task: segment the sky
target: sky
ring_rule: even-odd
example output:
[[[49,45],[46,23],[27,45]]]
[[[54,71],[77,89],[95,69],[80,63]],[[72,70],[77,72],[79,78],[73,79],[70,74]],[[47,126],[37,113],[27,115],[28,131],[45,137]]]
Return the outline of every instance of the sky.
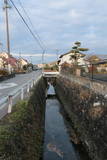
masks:
[[[70,50],[71,50],[72,46],[75,41],[79,41],[82,43],[82,47],[90,48],[88,54],[107,54],[107,0],[49,0],[20,0],[27,12],[33,24],[33,29],[27,18],[20,6],[19,0],[14,0],[15,4],[20,11],[20,12],[26,20],[26,21],[33,30],[33,31],[38,33],[45,46],[46,50],[45,57],[45,61],[53,61],[57,59],[57,54],[62,54]],[[24,55],[28,58],[35,63],[41,63],[41,55],[42,51],[38,44],[31,35],[15,10],[11,3],[10,4],[12,8],[9,11],[9,21],[10,35],[11,53],[14,55]],[[3,45],[3,50],[6,50],[5,31],[5,16],[3,9],[2,10],[3,4],[3,0],[1,0],[0,3],[0,41]]]

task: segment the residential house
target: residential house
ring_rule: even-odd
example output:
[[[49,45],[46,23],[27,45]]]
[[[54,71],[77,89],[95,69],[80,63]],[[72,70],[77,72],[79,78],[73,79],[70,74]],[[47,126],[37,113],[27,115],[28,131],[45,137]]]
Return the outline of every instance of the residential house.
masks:
[[[59,62],[55,61],[47,64],[51,67],[53,67],[54,65],[58,65],[56,64]]]
[[[9,70],[11,72],[17,71],[18,67],[18,63],[17,59],[11,56],[12,57],[10,57],[6,59],[5,60]]]
[[[96,68],[97,68],[97,72],[107,72],[107,59],[103,59],[105,60],[102,60],[95,64]]]
[[[88,64],[89,68],[92,68],[92,63],[93,65],[93,70],[96,72],[107,72],[107,55],[94,55],[86,57],[86,61],[87,61],[89,65]]]
[[[1,64],[1,68],[5,69],[9,71],[9,73],[12,73],[13,71],[17,70],[18,66],[17,59],[13,57],[14,56],[7,54],[9,53],[3,52],[1,53],[0,54]]]
[[[6,52],[1,52],[0,55],[0,68],[2,69],[6,68],[6,59],[10,57],[9,56]]]
[[[101,58],[97,57],[99,56],[93,55],[88,57],[87,58],[87,59],[90,64],[97,63],[101,61]]]
[[[93,69],[93,72],[97,72],[97,70],[100,70],[100,67],[98,66],[100,65],[96,65],[101,61],[101,57],[100,59],[97,55],[93,55],[86,57],[86,62],[87,60],[89,64],[88,67],[88,68],[91,73]],[[98,69],[97,67],[98,67],[99,67]],[[92,65],[93,65],[93,66],[92,67]]]
[[[37,64],[37,67],[41,69],[44,67],[44,64]]]
[[[3,69],[4,67],[4,62],[3,58],[0,57],[0,69]]]
[[[22,58],[18,59],[18,65],[20,69],[23,69],[23,67],[28,65],[29,64],[27,60]]]
[[[10,57],[10,55],[9,54],[5,52],[1,52],[0,55],[1,58],[6,58],[6,59]]]
[[[59,72],[61,69],[61,65],[65,63],[67,63],[71,65],[72,65],[76,62],[79,66],[80,65],[84,66],[86,63],[84,59],[85,55],[85,54],[80,53],[76,53],[76,56],[75,53],[72,49],[71,51],[67,53],[62,55],[59,57],[61,59],[58,61],[59,67]]]

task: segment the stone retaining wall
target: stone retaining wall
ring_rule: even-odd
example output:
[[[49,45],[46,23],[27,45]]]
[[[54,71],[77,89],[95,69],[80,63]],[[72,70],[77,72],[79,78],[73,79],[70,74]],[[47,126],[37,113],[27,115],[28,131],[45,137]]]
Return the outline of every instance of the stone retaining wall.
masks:
[[[56,82],[55,89],[58,97],[62,103],[64,107],[64,108],[68,115],[71,121],[73,122],[75,130],[76,130],[78,137],[87,150],[92,160],[107,160],[107,99],[102,94],[96,93],[92,90],[85,86],[81,78],[81,84],[73,81],[70,79],[60,75],[57,79]]]

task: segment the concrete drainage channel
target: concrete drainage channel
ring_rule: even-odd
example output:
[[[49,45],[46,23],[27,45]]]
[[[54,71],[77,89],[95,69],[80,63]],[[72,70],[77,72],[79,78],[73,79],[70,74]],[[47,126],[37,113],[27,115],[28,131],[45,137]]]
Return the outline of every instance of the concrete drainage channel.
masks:
[[[69,133],[68,133],[64,116],[65,115],[61,113],[62,108],[61,104],[57,98],[55,94],[54,87],[51,85],[50,85],[47,96],[46,105],[45,122],[45,132],[44,141],[43,160],[61,160],[59,159],[68,160],[89,160],[89,159],[88,155],[84,152],[83,151],[84,149],[79,150],[78,146],[74,145],[74,143],[70,141]]]
[[[102,136],[99,140],[99,133],[102,133],[107,130],[98,128],[99,122],[105,122],[100,119],[106,117],[106,100],[105,103],[102,103],[102,106],[89,106],[90,102],[87,97],[92,97],[93,103],[95,103],[95,95],[86,89],[82,88],[76,84],[70,82],[61,78],[50,81],[43,77],[41,77],[36,83],[33,89],[28,101],[21,101],[20,103],[13,107],[13,112],[5,116],[0,122],[0,159],[5,160],[13,159],[14,160],[40,160],[40,158],[43,160],[61,160],[59,159],[68,160],[89,160],[88,153],[93,160],[106,160],[107,158],[98,158],[98,154],[102,152],[106,143],[102,144],[101,148],[97,152],[97,148],[95,148],[92,146],[99,147],[101,146],[97,146],[98,142],[102,142]],[[97,100],[101,99],[102,102],[102,97],[97,95]],[[47,86],[47,82],[51,83],[49,88]],[[47,87],[48,89],[48,93],[46,98],[46,93]],[[94,110],[99,112],[97,114],[94,114]],[[89,152],[93,149],[96,149],[94,152]],[[93,127],[95,123],[97,126],[97,128]],[[106,156],[106,154],[101,155],[99,157]],[[89,153],[83,152],[88,148],[87,152]],[[86,100],[87,98],[86,102],[83,98],[84,95]],[[104,110],[97,110],[95,110],[100,108]],[[95,131],[96,128],[100,132]],[[95,137],[97,143],[95,145]],[[92,116],[92,112],[94,117],[88,117]],[[94,134],[92,133],[94,128]],[[85,104],[80,102],[85,102]],[[106,128],[103,124],[102,126]],[[90,131],[88,135],[88,130]],[[58,99],[56,96],[57,93]],[[83,147],[84,144],[85,150]],[[86,112],[85,110],[89,110]]]

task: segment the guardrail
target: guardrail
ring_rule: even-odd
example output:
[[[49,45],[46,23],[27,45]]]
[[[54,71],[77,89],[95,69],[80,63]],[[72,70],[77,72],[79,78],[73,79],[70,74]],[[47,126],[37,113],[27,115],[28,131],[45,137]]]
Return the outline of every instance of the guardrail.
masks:
[[[26,97],[30,91],[36,83],[42,76],[41,74],[37,79],[34,79],[34,78],[28,81],[28,82],[17,88],[8,94],[9,95],[5,97],[0,100],[0,114],[1,112],[0,116],[0,120],[2,118],[7,114],[12,112],[12,106],[17,103],[18,100],[23,100],[25,97],[26,99]]]

